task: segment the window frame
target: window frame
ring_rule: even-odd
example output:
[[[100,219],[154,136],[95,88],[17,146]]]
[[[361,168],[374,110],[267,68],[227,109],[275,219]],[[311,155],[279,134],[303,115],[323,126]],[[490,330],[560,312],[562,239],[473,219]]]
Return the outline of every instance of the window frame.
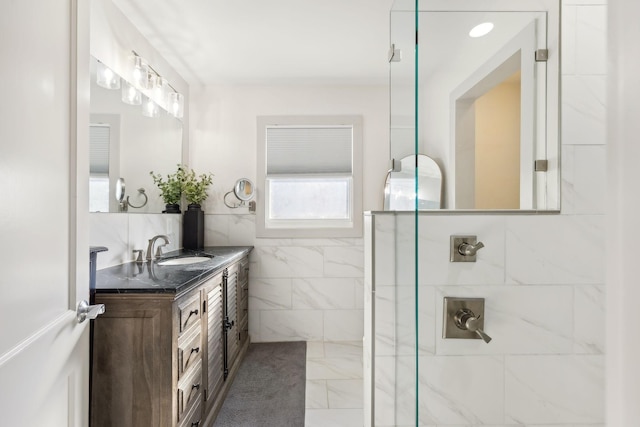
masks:
[[[363,136],[362,116],[355,115],[321,116],[258,116],[257,121],[257,178],[260,188],[265,189],[257,197],[257,204],[256,237],[261,238],[331,238],[362,237],[363,219],[362,187],[363,161],[362,157],[363,149],[362,134]],[[303,220],[277,221],[278,225],[274,226],[273,221],[267,217],[269,200],[267,177],[267,158],[266,145],[267,128],[274,126],[294,127],[307,126],[349,126],[352,130],[352,166],[350,196],[350,222],[343,221],[337,226],[332,226],[331,221],[315,219]],[[284,177],[288,175],[274,174],[271,178]],[[344,173],[340,174],[336,173],[334,176],[345,177]],[[288,227],[287,222],[292,225]]]

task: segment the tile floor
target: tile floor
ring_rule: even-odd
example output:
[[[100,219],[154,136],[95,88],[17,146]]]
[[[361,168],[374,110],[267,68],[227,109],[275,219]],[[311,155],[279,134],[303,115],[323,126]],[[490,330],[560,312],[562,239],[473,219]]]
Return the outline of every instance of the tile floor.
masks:
[[[307,342],[306,380],[306,406],[305,427],[363,427],[363,390],[362,341],[342,341],[340,342]]]

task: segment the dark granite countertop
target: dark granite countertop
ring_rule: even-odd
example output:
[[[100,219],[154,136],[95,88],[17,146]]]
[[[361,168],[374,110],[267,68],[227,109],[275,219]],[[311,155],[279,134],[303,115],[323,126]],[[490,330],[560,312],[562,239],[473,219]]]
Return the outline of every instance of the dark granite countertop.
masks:
[[[189,290],[193,286],[199,283],[207,277],[214,274],[229,264],[240,259],[252,250],[253,246],[222,246],[218,247],[206,247],[202,250],[180,250],[168,252],[160,259],[141,264],[131,262],[98,270],[96,276],[96,293],[166,293],[179,294]],[[171,258],[186,256],[212,256],[211,260],[187,265],[159,265],[158,263]]]

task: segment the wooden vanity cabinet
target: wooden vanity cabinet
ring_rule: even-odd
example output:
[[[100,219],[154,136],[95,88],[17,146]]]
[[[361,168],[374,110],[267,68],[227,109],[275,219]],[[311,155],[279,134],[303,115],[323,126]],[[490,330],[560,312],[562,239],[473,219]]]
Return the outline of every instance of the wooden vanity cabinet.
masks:
[[[139,294],[97,293],[95,301],[106,305],[106,312],[94,322],[93,354],[90,426],[148,427],[201,427],[212,424],[222,404],[248,346],[246,303],[248,286],[248,257],[244,257],[213,275],[182,295],[166,293],[143,293]]]

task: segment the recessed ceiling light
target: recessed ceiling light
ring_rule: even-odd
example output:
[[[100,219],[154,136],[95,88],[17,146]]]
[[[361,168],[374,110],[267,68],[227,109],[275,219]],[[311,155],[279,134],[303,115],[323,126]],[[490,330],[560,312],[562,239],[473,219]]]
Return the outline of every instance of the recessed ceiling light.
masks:
[[[480,24],[471,29],[470,33],[469,31],[469,36],[473,38],[481,37],[487,34],[494,28],[494,24],[490,22],[487,22]]]

